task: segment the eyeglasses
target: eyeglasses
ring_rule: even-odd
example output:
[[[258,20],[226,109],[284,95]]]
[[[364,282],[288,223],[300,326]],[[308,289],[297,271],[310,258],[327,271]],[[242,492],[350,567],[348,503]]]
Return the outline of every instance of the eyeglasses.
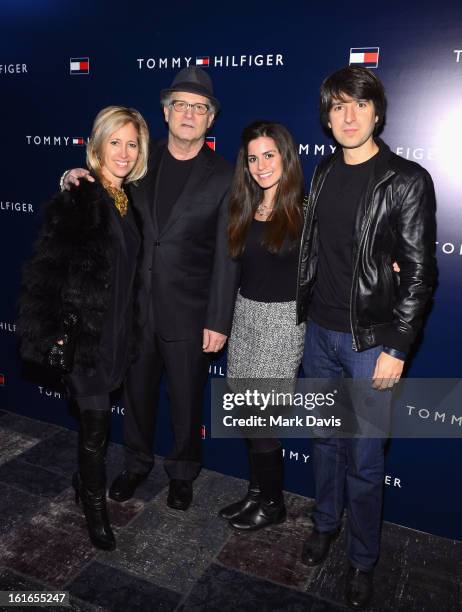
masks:
[[[181,100],[172,100],[169,105],[173,107],[175,111],[180,112],[185,112],[189,107],[193,111],[199,115],[204,115],[210,110],[210,106],[204,103],[189,103],[185,101]]]

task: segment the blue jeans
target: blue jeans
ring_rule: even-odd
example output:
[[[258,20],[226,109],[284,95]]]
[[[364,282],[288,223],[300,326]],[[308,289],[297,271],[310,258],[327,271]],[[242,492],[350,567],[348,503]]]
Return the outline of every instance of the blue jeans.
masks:
[[[371,570],[377,561],[379,553],[384,474],[384,450],[385,438],[358,438],[352,439],[330,438],[313,438],[313,459],[316,499],[316,505],[313,517],[315,528],[320,532],[333,531],[339,527],[345,503],[347,508],[347,556],[352,566],[364,571]],[[358,353],[352,349],[352,334],[328,330],[309,320],[306,331],[305,348],[302,363],[306,378],[336,378],[371,379],[377,359],[382,350],[381,345]],[[376,402],[374,407],[389,412],[391,395],[388,391],[373,391],[367,400]],[[361,401],[356,396],[354,401]]]

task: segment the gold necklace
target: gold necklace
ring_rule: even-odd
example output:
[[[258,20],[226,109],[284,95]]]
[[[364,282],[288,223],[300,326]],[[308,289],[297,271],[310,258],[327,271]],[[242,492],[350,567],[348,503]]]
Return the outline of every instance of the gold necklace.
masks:
[[[123,217],[127,214],[128,208],[128,198],[126,194],[123,189],[119,189],[113,186],[106,182],[103,182],[103,185],[113,200],[114,204],[118,211],[121,217]]]

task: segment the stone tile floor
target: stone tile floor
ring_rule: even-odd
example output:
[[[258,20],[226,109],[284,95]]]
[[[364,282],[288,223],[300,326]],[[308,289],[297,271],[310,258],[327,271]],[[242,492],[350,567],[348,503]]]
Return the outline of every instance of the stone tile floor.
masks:
[[[217,516],[217,509],[244,493],[246,485],[244,481],[204,469],[195,483],[193,504],[187,512],[174,511],[166,506],[168,480],[160,462],[138,490],[135,498],[123,504],[110,503],[109,508],[118,544],[117,550],[110,553],[96,551],[89,543],[82,514],[74,502],[69,480],[75,467],[77,435],[65,429],[0,410],[0,590],[65,590],[70,592],[70,607],[0,608],[4,610],[69,610],[93,612],[232,611],[310,611],[315,612],[343,610],[344,570],[346,566],[344,532],[335,543],[327,561],[320,567],[309,569],[299,560],[302,541],[311,528],[310,511],[313,501],[294,494],[287,494],[288,519],[285,524],[250,535],[235,534]],[[446,612],[462,610],[462,544],[385,522],[382,535],[382,554],[375,576],[375,594],[372,611]],[[123,466],[122,447],[112,443],[108,450],[108,475],[110,480]]]

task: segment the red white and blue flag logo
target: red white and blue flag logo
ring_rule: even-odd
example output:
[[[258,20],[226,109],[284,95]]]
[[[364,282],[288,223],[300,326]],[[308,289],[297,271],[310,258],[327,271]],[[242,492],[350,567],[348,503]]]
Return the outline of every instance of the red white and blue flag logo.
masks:
[[[197,66],[208,67],[210,63],[210,59],[209,56],[202,56],[200,57],[196,57],[196,61],[195,65]]]
[[[89,57],[82,57],[80,58],[70,58],[70,75],[83,74],[89,74]]]
[[[349,65],[368,68],[377,68],[379,59],[379,47],[375,47],[373,48],[370,47],[366,48],[351,48],[350,50]]]
[[[206,137],[206,143],[208,147],[214,151],[215,151],[216,147],[216,138],[214,137]]]
[[[82,137],[73,137],[72,140],[72,144],[76,146],[84,146],[85,144],[85,139]]]

